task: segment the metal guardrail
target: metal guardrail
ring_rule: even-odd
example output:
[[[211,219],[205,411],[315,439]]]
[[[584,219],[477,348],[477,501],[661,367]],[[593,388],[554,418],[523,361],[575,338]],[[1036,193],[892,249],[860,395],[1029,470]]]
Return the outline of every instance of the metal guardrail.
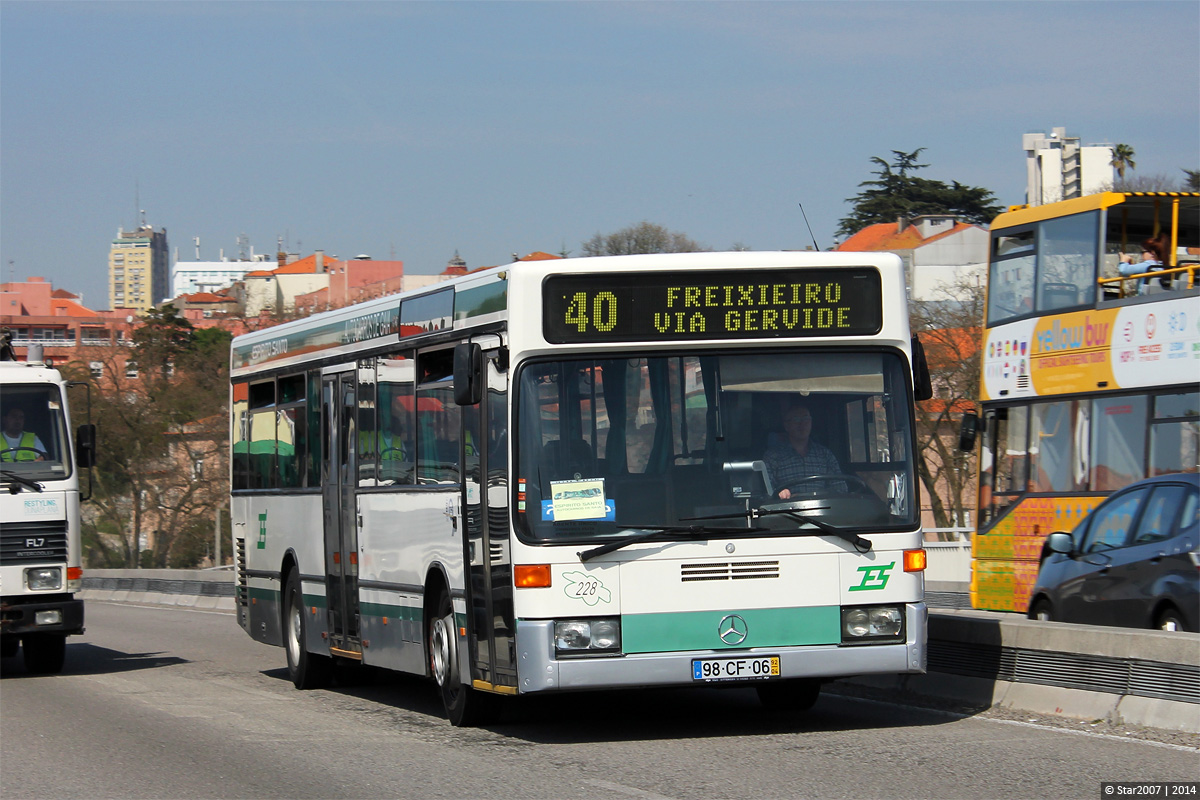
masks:
[[[1200,705],[1200,666],[1194,657],[1200,642],[1195,634],[1119,629],[1029,621],[1016,615],[969,611],[969,596],[963,591],[928,591],[925,596],[930,610],[928,671],[1015,684],[1034,684],[1122,696],[1141,697]],[[171,570],[94,570],[83,578],[83,590],[226,598],[235,597],[234,573],[228,570],[180,571],[181,577],[171,577]],[[1061,648],[1072,647],[1085,652],[1073,652]],[[1054,649],[1045,643],[1053,639]]]

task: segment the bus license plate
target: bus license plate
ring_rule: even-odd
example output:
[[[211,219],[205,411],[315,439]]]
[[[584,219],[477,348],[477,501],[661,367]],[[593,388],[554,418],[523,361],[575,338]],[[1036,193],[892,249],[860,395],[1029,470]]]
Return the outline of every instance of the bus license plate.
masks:
[[[780,678],[780,658],[776,655],[766,656],[731,658],[718,658],[696,659],[692,661],[693,673],[693,680],[698,681],[749,680]]]

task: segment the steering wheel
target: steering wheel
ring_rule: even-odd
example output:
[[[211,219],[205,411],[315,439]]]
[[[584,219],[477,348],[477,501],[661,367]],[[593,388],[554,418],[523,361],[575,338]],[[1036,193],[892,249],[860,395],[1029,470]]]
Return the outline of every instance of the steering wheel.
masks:
[[[403,457],[399,458],[389,458],[388,453],[398,453],[404,456],[402,448],[389,447],[382,450],[379,457],[381,461],[393,461],[403,463],[408,461],[408,459]]]
[[[785,490],[792,492],[807,484],[818,482],[848,482],[856,485],[866,492],[871,491],[865,482],[857,476],[845,474],[818,474],[808,476],[791,481],[784,485],[775,488],[775,495],[778,496],[779,492]],[[824,493],[832,493],[833,490],[826,489]],[[808,494],[818,494],[823,493],[814,491]]]
[[[48,457],[48,453],[33,447],[18,446],[13,448],[7,448],[0,451],[0,461],[4,461],[11,463],[18,461],[16,457],[9,459],[3,457],[9,453],[26,452],[24,451],[33,452],[43,459]]]

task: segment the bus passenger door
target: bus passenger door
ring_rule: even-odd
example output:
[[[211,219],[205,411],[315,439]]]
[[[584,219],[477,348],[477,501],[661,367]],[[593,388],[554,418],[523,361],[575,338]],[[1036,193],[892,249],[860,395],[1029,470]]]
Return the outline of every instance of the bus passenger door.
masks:
[[[485,391],[481,404],[462,408],[466,537],[472,676],[494,687],[516,690],[516,676],[512,587],[511,549],[509,544],[507,398],[506,373],[496,368],[496,350],[484,355]]]
[[[327,611],[331,650],[337,655],[360,659],[358,598],[357,525],[355,501],[356,477],[355,372],[324,377],[322,399],[326,436],[322,456],[322,479]]]

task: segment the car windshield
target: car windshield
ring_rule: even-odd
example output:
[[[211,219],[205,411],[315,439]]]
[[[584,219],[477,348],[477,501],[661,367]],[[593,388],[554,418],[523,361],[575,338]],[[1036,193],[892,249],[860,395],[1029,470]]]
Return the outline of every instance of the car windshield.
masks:
[[[9,474],[34,480],[55,480],[64,478],[69,474],[70,464],[65,445],[67,441],[62,398],[57,387],[42,385],[27,386],[7,384],[3,387],[0,399],[0,425],[3,435],[0,445],[0,469]]]
[[[520,370],[517,404],[517,531],[532,541],[600,540],[654,527],[768,528],[778,532],[813,532],[814,528],[784,510],[840,528],[864,531],[913,528],[917,514],[912,453],[912,421],[904,358],[897,352],[837,349],[671,355],[531,362]]]

